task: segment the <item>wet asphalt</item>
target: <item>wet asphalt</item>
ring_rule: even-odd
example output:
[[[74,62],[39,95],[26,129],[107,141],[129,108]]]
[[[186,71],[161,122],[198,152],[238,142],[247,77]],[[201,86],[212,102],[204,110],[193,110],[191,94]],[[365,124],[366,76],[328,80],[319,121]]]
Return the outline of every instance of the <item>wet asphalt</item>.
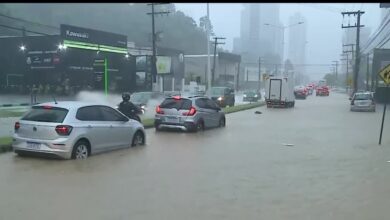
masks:
[[[382,106],[377,106],[377,113],[349,112],[349,99],[343,94],[332,93],[328,98],[311,96],[306,100],[297,100],[294,109],[269,109],[263,107],[227,115],[227,127],[209,130],[198,133],[168,132],[156,132],[152,129],[147,129],[147,146],[121,150],[92,156],[84,161],[66,161],[37,158],[22,158],[10,153],[0,154],[0,219],[8,220],[17,219],[91,219],[170,219],[276,219],[352,219],[390,219],[390,132],[390,113],[386,120],[382,145],[378,147],[378,141]],[[254,114],[259,110],[263,114]]]

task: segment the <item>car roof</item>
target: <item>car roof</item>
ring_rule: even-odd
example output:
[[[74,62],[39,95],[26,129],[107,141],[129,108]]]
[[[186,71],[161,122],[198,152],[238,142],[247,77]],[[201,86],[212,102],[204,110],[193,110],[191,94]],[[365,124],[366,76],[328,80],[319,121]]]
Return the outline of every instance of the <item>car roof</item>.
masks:
[[[99,105],[112,107],[103,103],[94,102],[78,101],[57,101],[57,105],[54,101],[52,102],[50,102],[42,103],[34,106],[50,106],[57,107],[61,108],[70,109],[76,108],[77,109],[81,107],[95,105]]]
[[[356,92],[355,95],[358,94],[365,94],[372,95],[372,93],[370,92]]]

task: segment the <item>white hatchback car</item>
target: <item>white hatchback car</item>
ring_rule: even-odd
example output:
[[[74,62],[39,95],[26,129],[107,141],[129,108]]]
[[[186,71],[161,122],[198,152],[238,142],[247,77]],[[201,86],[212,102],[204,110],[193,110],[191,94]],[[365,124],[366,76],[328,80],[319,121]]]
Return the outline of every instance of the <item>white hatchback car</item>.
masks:
[[[350,110],[353,111],[368,111],[375,112],[376,108],[376,105],[373,96],[371,92],[356,92],[351,99],[351,105]]]
[[[15,128],[12,145],[15,153],[22,155],[29,155],[27,154],[52,156],[67,159],[86,159],[89,155],[100,152],[121,148],[145,144],[145,133],[143,125],[137,121],[128,118],[117,110],[109,106],[75,101],[65,101],[56,103],[52,102],[33,106],[19,121],[15,123]]]

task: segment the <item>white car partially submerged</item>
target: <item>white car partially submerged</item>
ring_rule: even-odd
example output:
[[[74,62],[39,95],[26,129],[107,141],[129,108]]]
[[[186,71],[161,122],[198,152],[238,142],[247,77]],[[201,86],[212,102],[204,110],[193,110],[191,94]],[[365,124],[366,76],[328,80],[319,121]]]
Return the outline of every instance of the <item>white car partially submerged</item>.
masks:
[[[117,110],[109,106],[100,104],[75,101],[66,101],[62,102],[52,102],[35,105],[15,123],[15,127],[12,145],[15,153],[22,155],[28,155],[28,154],[58,157],[66,159],[85,159],[92,154],[115,149],[145,144],[145,134],[143,125],[137,121],[128,118]]]
[[[356,92],[351,99],[351,105],[350,110],[353,111],[370,111],[375,112],[376,110],[376,105],[373,96],[374,95],[370,92]]]

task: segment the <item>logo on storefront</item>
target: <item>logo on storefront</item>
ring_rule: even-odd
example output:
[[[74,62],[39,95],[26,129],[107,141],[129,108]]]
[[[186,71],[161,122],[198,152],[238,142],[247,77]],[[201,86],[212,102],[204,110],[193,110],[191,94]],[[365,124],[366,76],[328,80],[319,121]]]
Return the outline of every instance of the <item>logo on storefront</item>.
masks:
[[[72,31],[66,30],[66,35],[72,37],[76,37],[81,38],[88,39],[89,37],[88,33],[81,33]]]

